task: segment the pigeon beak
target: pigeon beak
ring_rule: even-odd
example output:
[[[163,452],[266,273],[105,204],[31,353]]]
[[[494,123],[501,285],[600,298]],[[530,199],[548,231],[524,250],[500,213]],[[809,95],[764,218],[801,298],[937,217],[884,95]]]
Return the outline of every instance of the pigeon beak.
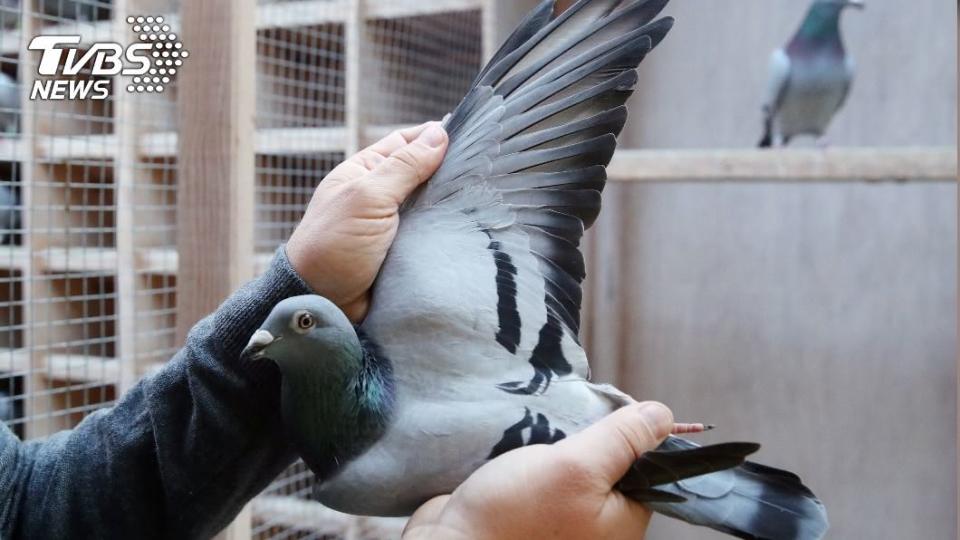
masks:
[[[244,349],[241,354],[241,358],[249,360],[258,360],[263,358],[267,347],[279,340],[268,331],[261,329],[255,332]]]
[[[865,2],[862,0],[847,0],[846,5],[850,7],[853,7],[859,9],[864,9],[865,7]]]

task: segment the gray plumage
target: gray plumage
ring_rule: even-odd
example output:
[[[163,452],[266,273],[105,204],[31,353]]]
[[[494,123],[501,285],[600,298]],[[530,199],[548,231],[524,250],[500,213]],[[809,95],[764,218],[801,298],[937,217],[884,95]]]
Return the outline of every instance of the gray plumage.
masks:
[[[20,0],[0,0],[0,28],[7,30],[13,30],[19,27],[21,18],[20,5]]]
[[[67,21],[71,20],[89,22],[109,19],[112,11],[112,0],[42,0],[42,13],[48,22]],[[0,0],[0,28],[11,30],[19,27],[21,18],[21,0]]]
[[[73,20],[90,22],[110,18],[112,0],[43,0],[43,11],[45,15],[61,20]]]
[[[21,226],[21,213],[19,199],[16,193],[9,184],[0,183],[0,244],[12,244],[15,236]]]
[[[19,89],[15,80],[11,77],[4,73],[0,72],[0,134],[5,133],[15,133],[18,129],[18,122],[20,114],[20,102]]]
[[[860,0],[815,0],[796,34],[784,48],[774,51],[771,57],[767,98],[764,107],[764,122],[765,132],[759,147],[784,146],[794,137],[802,135],[822,137],[836,113],[844,104],[849,94],[855,71],[853,59],[846,53],[840,30],[840,16],[846,7],[864,7]]]
[[[10,422],[16,418],[13,400],[7,392],[0,391],[0,422]]]
[[[624,104],[637,82],[636,66],[664,37],[673,23],[669,18],[654,20],[668,0],[582,0],[557,17],[549,0],[530,14],[477,78],[473,88],[445,123],[451,141],[444,162],[428,184],[403,206],[398,234],[374,287],[370,313],[356,332],[333,304],[313,295],[280,302],[247,346],[246,357],[274,359],[282,374],[283,419],[289,435],[319,479],[314,496],[329,507],[354,514],[407,515],[433,496],[449,492],[490,459],[523,445],[557,442],[628,403],[630,399],[614,387],[589,382],[589,364],[578,339],[584,261],[578,247],[584,231],[597,218],[608,164],[627,116]],[[671,436],[662,448],[641,458],[618,485],[624,493],[662,513],[742,537],[811,539],[822,537],[827,526],[825,509],[795,475],[743,461],[759,447],[749,442],[701,447]]]

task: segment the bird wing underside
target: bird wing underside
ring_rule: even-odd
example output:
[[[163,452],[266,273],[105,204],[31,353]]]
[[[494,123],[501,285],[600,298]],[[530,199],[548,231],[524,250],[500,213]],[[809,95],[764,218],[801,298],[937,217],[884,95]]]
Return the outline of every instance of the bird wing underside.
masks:
[[[444,209],[458,221],[454,226],[480,231],[488,238],[485,257],[496,269],[490,288],[497,287],[496,331],[489,341],[513,356],[523,354],[536,370],[532,381],[506,381],[500,388],[511,393],[532,394],[543,392],[553,377],[573,373],[586,377],[589,369],[578,343],[584,262],[579,246],[585,229],[592,225],[598,215],[609,162],[627,115],[625,104],[637,81],[636,66],[673,26],[670,17],[653,21],[669,0],[583,0],[556,16],[552,0],[543,2],[523,22],[478,77],[472,89],[445,123],[451,140],[446,159],[432,179],[402,210],[405,217]],[[536,336],[536,344],[528,354],[519,347],[527,336]],[[578,351],[576,359],[564,358],[563,351],[571,341]],[[536,274],[539,282],[532,286],[522,276]],[[477,274],[464,267],[463,280]],[[475,264],[473,257],[464,257],[462,265]],[[436,227],[450,226],[449,220],[438,220]]]

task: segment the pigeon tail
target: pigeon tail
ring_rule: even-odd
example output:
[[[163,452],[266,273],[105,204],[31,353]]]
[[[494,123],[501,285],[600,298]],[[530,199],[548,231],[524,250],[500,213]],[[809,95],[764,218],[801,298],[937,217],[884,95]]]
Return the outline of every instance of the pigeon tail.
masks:
[[[690,523],[705,526],[743,539],[796,540],[813,540],[822,538],[829,527],[825,507],[807,487],[803,485],[799,477],[789,472],[751,462],[745,462],[736,468],[683,480],[666,485],[657,486],[656,491],[684,499],[683,503],[672,502],[666,497],[659,501],[648,501],[648,506],[655,511]],[[683,439],[670,437],[660,449],[671,449],[675,452],[701,448]]]

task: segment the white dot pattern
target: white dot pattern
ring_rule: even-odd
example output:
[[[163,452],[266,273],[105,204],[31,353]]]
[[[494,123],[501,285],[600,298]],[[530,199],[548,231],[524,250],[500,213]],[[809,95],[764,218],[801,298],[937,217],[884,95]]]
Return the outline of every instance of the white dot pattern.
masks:
[[[162,93],[168,84],[172,83],[177,71],[173,66],[179,67],[183,65],[182,59],[189,57],[189,52],[183,48],[183,44],[178,39],[178,35],[172,32],[172,28],[168,24],[164,24],[164,18],[160,16],[127,16],[126,21],[141,42],[146,42],[152,45],[148,58],[151,62],[147,75],[132,77],[132,84],[126,86],[127,91],[133,93]]]

